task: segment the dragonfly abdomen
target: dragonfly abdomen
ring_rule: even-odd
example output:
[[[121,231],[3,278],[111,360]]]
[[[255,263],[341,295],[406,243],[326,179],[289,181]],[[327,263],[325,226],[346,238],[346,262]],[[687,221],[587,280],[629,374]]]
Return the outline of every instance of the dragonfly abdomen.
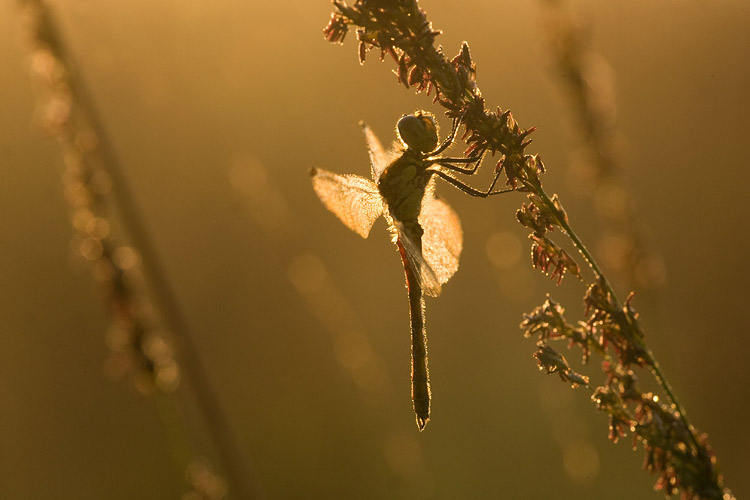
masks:
[[[410,308],[411,344],[411,393],[417,425],[420,431],[424,429],[430,417],[431,388],[430,388],[427,349],[427,340],[425,322],[425,308],[423,292],[414,271],[411,266],[403,245],[399,239],[397,244],[405,270]]]

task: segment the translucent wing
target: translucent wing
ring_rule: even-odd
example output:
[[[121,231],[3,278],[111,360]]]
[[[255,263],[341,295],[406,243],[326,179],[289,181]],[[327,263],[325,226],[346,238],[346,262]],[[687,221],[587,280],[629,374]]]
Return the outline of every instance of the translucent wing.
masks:
[[[430,189],[423,200],[420,215],[418,220],[424,231],[422,238],[422,254],[432,270],[440,284],[446,283],[458,269],[459,257],[462,250],[463,238],[460,220],[454,210],[446,203],[434,196]]]
[[[349,228],[364,238],[367,238],[374,222],[383,212],[383,200],[374,182],[363,177],[351,174],[345,175],[340,175],[321,169],[312,168],[310,172],[314,190],[324,205],[332,212]]]
[[[441,283],[438,276],[429,263],[425,260],[418,241],[419,236],[398,221],[394,223],[399,240],[403,246],[410,266],[417,278],[424,293],[429,296],[436,297],[440,295],[441,291]],[[424,243],[424,239],[422,239],[422,244]]]
[[[364,122],[360,122],[366,140],[371,166],[371,172],[373,180],[377,181],[380,177],[382,173],[393,158],[394,154],[385,150],[376,136],[368,126]]]

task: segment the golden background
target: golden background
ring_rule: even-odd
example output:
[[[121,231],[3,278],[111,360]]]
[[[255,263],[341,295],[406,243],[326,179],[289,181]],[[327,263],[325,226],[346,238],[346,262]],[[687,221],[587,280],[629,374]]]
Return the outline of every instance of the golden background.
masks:
[[[397,86],[391,59],[381,64],[373,52],[360,67],[353,33],[342,48],[326,42],[321,34],[332,8],[328,2],[56,1],[50,3],[100,112],[158,252],[243,452],[250,456],[257,480],[268,498],[577,498],[660,498],[649,491],[655,479],[640,470],[643,453],[630,451],[630,437],[615,446],[606,440],[606,418],[596,411],[586,395],[539,373],[531,356],[535,343],[522,337],[518,322],[550,291],[574,319],[580,318],[582,286],[569,277],[560,288],[530,268],[524,230],[514,220],[523,197],[513,194],[488,200],[472,199],[444,185],[438,188],[462,218],[465,240],[460,269],[439,298],[426,301],[433,395],[433,417],[424,433],[417,433],[409,396],[408,309],[401,264],[380,220],[366,242],[348,230],[317,201],[306,171],[311,166],[368,176],[369,168],[358,121],[366,120],[385,144],[392,140],[396,118],[419,107],[439,113],[429,98]],[[728,485],[739,498],[750,496],[750,414],[748,215],[750,104],[750,6],[743,0],[638,1],[576,2],[573,7],[589,25],[592,44],[613,83],[625,178],[647,245],[663,262],[663,283],[635,297],[648,339],[694,423],[710,437]],[[106,318],[86,266],[72,256],[70,219],[61,184],[62,160],[57,146],[43,137],[33,119],[38,102],[30,82],[20,9],[14,1],[0,4],[0,450],[0,499],[178,499],[186,490],[181,469],[175,467],[157,403],[138,394],[126,381],[113,383],[104,375]],[[522,127],[538,126],[530,152],[540,152],[550,172],[543,178],[548,191],[559,193],[575,228],[593,248],[602,229],[572,165],[581,154],[576,122],[546,35],[548,14],[539,2],[424,0],[421,5],[443,35],[437,39],[451,57],[467,39],[478,67],[478,83],[490,107],[510,108]],[[196,451],[216,465],[219,461],[188,398],[181,395]],[[596,362],[586,372],[599,379]]]

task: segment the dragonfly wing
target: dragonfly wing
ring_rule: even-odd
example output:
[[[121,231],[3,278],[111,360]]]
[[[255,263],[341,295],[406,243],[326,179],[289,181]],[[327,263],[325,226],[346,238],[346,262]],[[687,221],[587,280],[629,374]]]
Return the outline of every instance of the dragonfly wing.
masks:
[[[432,270],[440,284],[446,283],[458,269],[459,259],[463,243],[463,236],[459,217],[450,206],[430,193],[423,200],[419,218],[419,222],[424,231],[422,238],[422,254]]]
[[[416,276],[424,293],[429,296],[436,297],[440,295],[441,291],[441,283],[438,276],[429,263],[425,259],[418,240],[419,236],[415,234],[402,224],[398,222],[394,222],[397,230],[398,238],[404,248],[409,265]]]
[[[386,168],[399,154],[398,147],[394,146],[391,150],[385,150],[375,134],[364,122],[360,122],[365,136],[371,165],[371,174],[373,179],[377,182],[383,172]]]
[[[383,200],[374,182],[363,177],[351,174],[345,175],[336,174],[322,169],[313,168],[310,172],[314,190],[324,205],[332,212],[349,228],[364,238],[367,238],[374,222],[383,212]]]

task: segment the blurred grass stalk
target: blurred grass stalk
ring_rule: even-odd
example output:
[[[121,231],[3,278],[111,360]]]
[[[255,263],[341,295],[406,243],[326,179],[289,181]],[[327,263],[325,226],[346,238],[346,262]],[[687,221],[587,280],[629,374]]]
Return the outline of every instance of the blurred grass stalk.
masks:
[[[29,68],[40,96],[36,117],[43,131],[60,145],[65,166],[63,185],[65,197],[71,207],[71,220],[74,230],[73,251],[89,264],[112,322],[106,340],[114,356],[104,365],[108,374],[118,378],[128,374],[142,393],[158,392],[164,395],[172,409],[161,413],[165,429],[175,447],[174,453],[196,494],[208,499],[218,499],[224,497],[223,481],[190,456],[191,445],[176,442],[188,438],[169,426],[184,428],[183,418],[174,393],[182,379],[191,391],[219,454],[234,497],[245,499],[262,498],[260,491],[230,429],[229,422],[203,365],[193,335],[175,299],[148,235],[144,221],[139,213],[128,188],[123,171],[80,75],[57,28],[50,10],[42,0],[21,0],[20,4],[27,18],[26,41],[29,52]],[[120,243],[127,238],[131,245]]]
[[[465,41],[455,57],[449,60],[433,43],[440,32],[434,29],[416,0],[355,0],[351,6],[340,0],[332,0],[336,9],[324,31],[325,37],[333,43],[343,43],[350,27],[355,25],[360,63],[364,63],[367,53],[373,49],[379,50],[381,59],[388,55],[396,62],[397,83],[433,95],[433,102],[445,108],[447,117],[461,119],[465,127],[466,155],[499,152],[500,158],[495,167],[495,176],[504,171],[507,178],[506,185],[527,194],[528,201],[516,214],[518,221],[531,231],[533,266],[560,283],[568,272],[588,285],[584,299],[586,320],[573,325],[565,321],[563,308],[548,297],[544,304],[525,316],[522,325],[526,336],[539,338],[536,359],[541,370],[556,374],[573,387],[588,387],[597,408],[609,416],[609,437],[615,442],[631,431],[647,452],[643,467],[660,476],[654,488],[669,496],[680,493],[684,499],[733,499],[731,492],[726,488],[706,436],[693,428],[658,362],[646,343],[630,294],[624,303],[618,300],[610,283],[572,227],[557,195],[548,196],[540,180],[545,168],[540,156],[525,154],[533,128],[522,129],[508,110],[489,111],[475,80],[476,68]],[[605,379],[599,387],[593,387],[588,376],[573,371],[563,356],[549,345],[549,340],[561,340],[582,350],[584,365],[593,353],[601,357]],[[647,367],[666,396],[666,405],[656,395],[640,391],[632,366]],[[586,279],[575,259],[548,236],[556,228],[567,236],[593,273],[593,278]],[[591,132],[597,127],[592,120]]]
[[[613,282],[624,288],[652,289],[660,287],[664,280],[664,266],[661,258],[649,249],[642,232],[643,223],[637,220],[635,204],[625,185],[622,147],[623,139],[616,129],[615,83],[611,67],[605,58],[594,50],[590,39],[591,27],[582,17],[573,11],[569,0],[540,0],[543,10],[543,29],[555,66],[557,79],[564,88],[569,101],[574,130],[581,145],[575,153],[570,178],[577,191],[591,198],[594,210],[603,223],[602,235],[596,245]]]

